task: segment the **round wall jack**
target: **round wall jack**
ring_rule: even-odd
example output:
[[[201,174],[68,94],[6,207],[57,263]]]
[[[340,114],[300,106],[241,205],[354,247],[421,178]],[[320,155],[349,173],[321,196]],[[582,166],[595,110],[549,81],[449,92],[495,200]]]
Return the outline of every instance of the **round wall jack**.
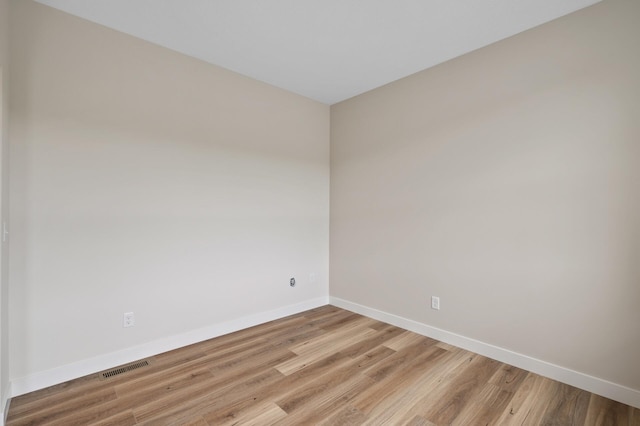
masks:
[[[296,282],[295,278],[290,278],[290,285],[291,287],[295,287],[296,283]]]

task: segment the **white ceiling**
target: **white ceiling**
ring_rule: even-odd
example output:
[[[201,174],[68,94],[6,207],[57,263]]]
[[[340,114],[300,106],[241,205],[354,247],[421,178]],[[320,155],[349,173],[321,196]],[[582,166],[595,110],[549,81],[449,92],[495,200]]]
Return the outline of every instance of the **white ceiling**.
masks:
[[[598,2],[599,0],[36,0],[42,3],[157,44],[186,54],[327,104],[332,104],[375,88]]]

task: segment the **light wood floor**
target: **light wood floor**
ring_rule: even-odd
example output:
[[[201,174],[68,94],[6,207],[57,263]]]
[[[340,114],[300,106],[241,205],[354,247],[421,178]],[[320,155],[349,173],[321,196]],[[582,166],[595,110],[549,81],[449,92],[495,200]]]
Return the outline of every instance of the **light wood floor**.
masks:
[[[589,393],[354,313],[330,306],[326,306],[153,357],[148,366],[103,380],[94,375],[14,398],[8,413],[8,425],[233,425],[466,425],[640,425],[640,410]]]

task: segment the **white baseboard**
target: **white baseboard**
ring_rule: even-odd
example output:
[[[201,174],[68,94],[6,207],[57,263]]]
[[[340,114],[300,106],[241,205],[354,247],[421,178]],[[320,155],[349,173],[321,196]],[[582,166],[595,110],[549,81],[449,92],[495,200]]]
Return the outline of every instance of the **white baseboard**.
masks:
[[[178,335],[168,337],[133,347],[84,360],[20,378],[12,379],[10,384],[11,396],[17,396],[101,371],[131,362],[230,333],[325,305],[329,303],[328,297],[321,297],[299,303],[209,326]]]
[[[378,320],[385,322],[458,347],[535,373],[540,375],[590,392],[640,409],[640,391],[572,370],[486,343],[437,328],[412,320],[371,308],[336,297],[330,297],[330,303],[335,306]]]

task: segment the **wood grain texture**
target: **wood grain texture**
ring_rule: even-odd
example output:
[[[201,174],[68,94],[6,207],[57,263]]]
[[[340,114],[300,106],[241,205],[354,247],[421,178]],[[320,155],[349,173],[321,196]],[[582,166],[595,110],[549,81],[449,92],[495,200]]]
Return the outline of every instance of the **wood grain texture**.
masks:
[[[326,306],[152,357],[148,366],[100,381],[95,374],[14,398],[9,408],[7,425],[184,425],[199,426],[222,425],[514,425],[589,425],[640,426],[640,410],[381,322],[331,306]]]

